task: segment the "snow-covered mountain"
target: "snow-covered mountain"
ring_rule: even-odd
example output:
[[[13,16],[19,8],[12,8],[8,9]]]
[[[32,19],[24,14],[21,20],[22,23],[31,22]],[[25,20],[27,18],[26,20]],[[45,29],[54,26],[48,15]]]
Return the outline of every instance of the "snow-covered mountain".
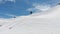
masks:
[[[41,13],[35,13],[31,15],[27,16],[20,16],[15,18],[5,19],[1,18],[0,21],[0,33],[3,34],[60,34],[60,5],[58,5],[45,12]]]

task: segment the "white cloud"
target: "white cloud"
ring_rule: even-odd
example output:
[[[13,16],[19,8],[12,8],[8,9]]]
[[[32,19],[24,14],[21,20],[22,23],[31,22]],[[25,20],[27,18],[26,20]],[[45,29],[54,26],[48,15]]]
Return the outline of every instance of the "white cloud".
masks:
[[[2,0],[0,0],[0,4],[6,3]]]
[[[33,6],[32,8],[28,8],[28,11],[36,11],[36,12],[39,12],[39,11],[46,11],[49,10],[51,8],[51,6],[46,4],[46,5],[45,4],[35,4],[35,3],[32,6]],[[33,8],[34,7],[34,8]]]
[[[4,0],[7,1],[15,2],[17,0]]]
[[[18,17],[15,15],[6,13],[2,14],[4,13],[0,13],[2,15],[8,16],[11,17]]]
[[[0,0],[0,4],[3,4],[7,2],[7,1],[14,2],[15,4],[16,0]]]
[[[18,17],[16,15],[10,14],[3,14],[11,17]]]
[[[42,11],[46,11],[51,8],[49,7],[51,6],[42,5],[38,5],[34,7],[37,9]]]

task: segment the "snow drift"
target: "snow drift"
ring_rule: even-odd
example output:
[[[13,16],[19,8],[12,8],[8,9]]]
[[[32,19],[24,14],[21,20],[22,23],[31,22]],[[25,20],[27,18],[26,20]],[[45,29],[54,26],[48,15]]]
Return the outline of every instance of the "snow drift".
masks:
[[[2,25],[0,28],[0,33],[3,34],[60,34],[60,5],[58,5],[45,12],[41,13],[37,13],[27,16],[20,16],[16,18],[4,19],[0,19],[0,25]]]

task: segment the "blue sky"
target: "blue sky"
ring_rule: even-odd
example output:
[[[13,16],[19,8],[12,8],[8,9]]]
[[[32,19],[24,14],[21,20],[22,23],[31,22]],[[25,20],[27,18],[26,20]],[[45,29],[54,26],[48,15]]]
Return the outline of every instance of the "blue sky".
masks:
[[[29,15],[29,11],[27,9],[34,7],[32,6],[34,3],[38,3],[42,5],[43,4],[50,5],[51,6],[55,6],[58,2],[59,4],[60,0],[15,0],[11,1],[7,0],[8,1],[2,0],[4,1],[0,1],[0,18],[9,18],[13,16],[20,16],[25,15]],[[14,3],[14,1],[15,1],[15,2]]]

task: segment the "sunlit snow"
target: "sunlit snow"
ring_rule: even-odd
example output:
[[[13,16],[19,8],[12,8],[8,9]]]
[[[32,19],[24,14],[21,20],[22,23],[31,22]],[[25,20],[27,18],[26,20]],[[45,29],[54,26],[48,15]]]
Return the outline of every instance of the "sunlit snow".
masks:
[[[60,5],[58,5],[54,7],[47,11],[43,13],[33,13],[32,15],[24,16],[18,16],[15,18],[6,19],[2,18],[0,20],[0,25],[3,25],[1,26],[0,27],[0,33],[3,34],[60,34]]]

